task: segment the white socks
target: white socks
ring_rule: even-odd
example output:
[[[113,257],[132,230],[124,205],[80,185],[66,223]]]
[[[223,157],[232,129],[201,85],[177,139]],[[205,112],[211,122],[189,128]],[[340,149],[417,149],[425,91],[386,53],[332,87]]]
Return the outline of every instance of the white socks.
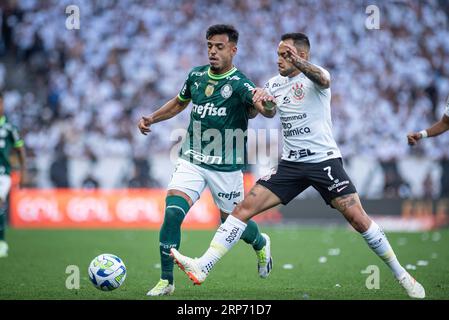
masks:
[[[240,220],[231,215],[229,215],[224,223],[220,226],[211,242],[209,249],[205,252],[203,256],[198,259],[198,261],[203,271],[208,274],[209,272],[215,264],[217,262],[238,242],[242,234],[246,228],[246,224]]]
[[[371,249],[388,265],[397,279],[404,275],[406,271],[400,264],[397,259],[394,252],[381,228],[373,221],[372,221],[370,226],[368,230],[361,234]]]
[[[208,274],[215,264],[238,242],[242,234],[246,228],[246,224],[240,220],[231,215],[229,215],[225,222],[220,226],[213,238],[208,249],[198,261],[203,271]],[[368,230],[360,235],[366,240],[368,245],[390,268],[397,279],[404,275],[406,271],[399,263],[393,250],[381,228],[373,221],[372,222]]]

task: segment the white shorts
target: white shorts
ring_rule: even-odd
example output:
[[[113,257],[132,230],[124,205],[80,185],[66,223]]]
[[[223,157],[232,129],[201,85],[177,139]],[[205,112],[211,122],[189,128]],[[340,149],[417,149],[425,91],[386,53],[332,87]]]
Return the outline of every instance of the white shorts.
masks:
[[[11,179],[9,175],[0,175],[0,200],[1,202],[5,202],[7,198],[8,194],[10,190],[11,184]]]
[[[168,190],[172,189],[181,191],[187,194],[195,204],[207,185],[213,197],[215,203],[221,211],[230,214],[237,203],[241,202],[244,198],[243,175],[242,171],[224,172],[206,169],[191,163],[183,159],[179,158],[177,162],[175,170],[168,186]]]

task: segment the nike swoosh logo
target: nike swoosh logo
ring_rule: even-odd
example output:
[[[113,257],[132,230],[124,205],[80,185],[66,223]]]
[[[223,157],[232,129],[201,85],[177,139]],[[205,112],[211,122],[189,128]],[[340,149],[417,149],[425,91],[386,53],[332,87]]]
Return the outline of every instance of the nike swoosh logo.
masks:
[[[282,95],[275,95],[274,98],[277,98],[281,96]]]
[[[345,186],[341,188],[337,188],[337,192],[340,192],[349,186]]]

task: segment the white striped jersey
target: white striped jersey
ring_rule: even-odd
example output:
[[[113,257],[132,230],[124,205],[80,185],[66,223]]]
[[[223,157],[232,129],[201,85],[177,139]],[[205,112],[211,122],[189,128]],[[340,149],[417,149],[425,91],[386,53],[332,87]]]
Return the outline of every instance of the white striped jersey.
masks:
[[[277,107],[282,126],[283,140],[283,148],[282,159],[287,161],[317,163],[330,159],[341,157],[341,153],[333,137],[332,131],[331,112],[330,106],[331,94],[330,88],[326,89],[321,88],[309,79],[302,72],[298,75],[290,78],[278,75],[270,79],[265,86],[265,90],[276,99]],[[329,72],[323,68],[319,68],[330,78]]]

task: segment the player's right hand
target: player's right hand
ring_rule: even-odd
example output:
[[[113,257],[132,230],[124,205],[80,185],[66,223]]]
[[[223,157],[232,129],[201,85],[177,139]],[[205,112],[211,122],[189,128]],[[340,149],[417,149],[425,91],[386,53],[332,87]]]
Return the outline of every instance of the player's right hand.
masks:
[[[146,117],[142,116],[143,117],[139,120],[138,127],[140,131],[143,135],[147,135],[151,131],[150,127],[152,123],[152,119],[150,117]]]
[[[408,143],[411,146],[413,146],[417,144],[418,140],[422,139],[422,137],[421,133],[415,132],[416,133],[411,133],[407,135]]]

